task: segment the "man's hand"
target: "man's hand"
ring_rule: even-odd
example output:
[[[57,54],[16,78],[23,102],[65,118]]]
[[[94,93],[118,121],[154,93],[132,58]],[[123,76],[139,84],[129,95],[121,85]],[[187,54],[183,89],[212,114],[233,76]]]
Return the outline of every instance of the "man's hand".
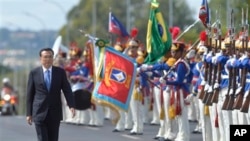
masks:
[[[74,108],[70,108],[70,110],[72,114],[72,118],[76,117],[75,116],[75,109]]]
[[[32,125],[32,116],[27,116],[26,119],[29,125]]]

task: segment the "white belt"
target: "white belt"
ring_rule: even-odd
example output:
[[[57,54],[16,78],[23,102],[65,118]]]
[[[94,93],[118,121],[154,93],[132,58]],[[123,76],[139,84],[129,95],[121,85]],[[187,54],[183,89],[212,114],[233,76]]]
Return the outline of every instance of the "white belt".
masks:
[[[229,75],[221,75],[221,79],[229,79]]]
[[[72,85],[72,91],[74,92],[78,90],[83,89],[84,85],[84,83],[77,82],[77,83]]]
[[[246,82],[249,83],[250,83],[250,79],[246,79]]]

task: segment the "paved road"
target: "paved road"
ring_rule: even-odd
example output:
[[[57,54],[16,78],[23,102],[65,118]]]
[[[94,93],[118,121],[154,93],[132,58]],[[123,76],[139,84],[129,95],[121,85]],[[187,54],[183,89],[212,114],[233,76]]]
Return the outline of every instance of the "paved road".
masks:
[[[81,125],[77,125],[62,123],[60,129],[60,135],[59,140],[62,141],[154,141],[153,137],[155,136],[158,130],[159,126],[145,125],[144,131],[143,135],[132,136],[128,135],[128,131],[117,133],[113,133],[112,131],[114,127],[109,120],[106,120],[104,126],[102,127],[92,127]],[[30,126],[27,124],[24,116],[0,116],[0,141],[36,141],[36,135],[34,127],[34,125]],[[190,141],[201,141],[202,139],[201,135],[199,134],[191,134],[191,138]],[[196,123],[190,123],[190,131],[192,131]]]

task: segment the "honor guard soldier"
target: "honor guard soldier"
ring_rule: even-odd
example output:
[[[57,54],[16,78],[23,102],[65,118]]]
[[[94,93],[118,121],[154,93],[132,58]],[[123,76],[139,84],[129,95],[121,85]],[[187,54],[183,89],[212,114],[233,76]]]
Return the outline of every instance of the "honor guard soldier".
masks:
[[[150,76],[153,74],[150,72],[139,72],[140,78],[141,76],[140,83],[140,89],[142,93],[142,97],[143,113],[143,123],[145,124],[149,122],[149,113],[150,97]],[[140,66],[144,65],[144,60],[147,54],[143,45],[141,44],[140,44],[137,52],[138,56],[137,55],[136,61],[138,65],[139,70],[140,68]]]
[[[159,80],[160,77],[163,76],[163,71],[168,72],[172,66],[173,66],[176,61],[176,59],[172,57],[167,58],[167,61],[163,55],[163,58],[159,61],[156,63],[152,65],[145,65],[141,67],[141,71],[146,72],[151,72],[153,77],[154,77],[154,81],[153,82],[155,86],[154,94],[154,104],[156,105],[156,109],[155,110],[157,111],[159,119],[160,119],[160,126],[157,135],[153,138],[156,139],[165,139],[163,138],[169,139],[169,137],[168,137],[171,131],[171,122],[169,118],[167,110],[169,106],[168,107],[169,104],[170,90],[172,87],[165,84],[161,84]],[[169,79],[171,79],[173,74],[172,75],[172,72],[165,76]],[[176,48],[171,48],[174,49]]]
[[[137,76],[131,99],[130,105],[132,116],[133,122],[133,126],[131,132],[130,130],[130,135],[142,135],[143,133],[143,112],[142,97],[142,93],[140,90],[140,81],[141,77],[138,73]],[[139,42],[140,41],[136,40],[133,39],[129,41],[127,49],[127,53],[132,59],[133,57],[136,61],[137,56],[138,58],[137,50],[138,52]]]
[[[208,53],[207,52],[207,48],[203,45],[200,45],[200,43],[197,47],[197,52],[196,59],[196,63],[194,67],[192,69],[193,76],[192,83],[192,101],[195,106],[196,113],[198,122],[195,128],[191,133],[198,134],[202,133],[201,124],[201,120],[199,104],[198,93],[199,93],[201,89],[200,85],[202,80],[200,76],[202,72],[203,63],[202,59],[204,54]]]
[[[78,47],[77,47],[76,43],[72,43],[70,47],[69,53],[69,57],[64,66],[64,68],[67,74],[69,80],[70,73],[74,72],[76,69],[76,68],[78,61],[80,58],[82,54],[82,50]],[[65,109],[65,122],[68,123],[74,123],[74,119],[71,116],[71,114],[68,108],[66,106]],[[64,102],[66,102],[65,100]]]
[[[190,66],[187,61],[184,57],[185,53],[185,44],[177,42],[178,43],[173,43],[176,45],[171,47],[171,52],[174,58],[178,60],[175,64],[172,70],[173,70],[174,74],[174,78],[171,80],[167,80],[163,77],[160,78],[161,83],[168,85],[172,85],[173,86],[175,91],[171,94],[170,99],[174,99],[172,104],[171,102],[169,106],[174,114],[172,118],[176,120],[177,127],[178,127],[174,138],[169,140],[182,141],[190,141],[189,124],[187,112],[187,106],[186,108],[187,103],[185,99],[190,93],[190,86],[191,82],[192,74],[190,67]]]

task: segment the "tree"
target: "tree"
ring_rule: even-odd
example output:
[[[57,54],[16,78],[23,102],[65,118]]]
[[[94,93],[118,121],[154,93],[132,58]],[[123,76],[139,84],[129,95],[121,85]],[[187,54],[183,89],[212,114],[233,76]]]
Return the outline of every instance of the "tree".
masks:
[[[65,45],[65,39],[66,27],[69,26],[69,33],[70,33],[69,37],[70,41],[76,41],[80,47],[84,47],[84,43],[88,40],[80,34],[79,29],[84,29],[88,33],[92,34],[100,38],[108,40],[110,39],[110,35],[108,32],[108,14],[110,10],[114,13],[119,20],[125,25],[123,26],[128,26],[126,21],[127,17],[127,10],[130,10],[130,15],[129,20],[130,28],[136,27],[139,31],[137,38],[144,43],[146,39],[147,24],[149,16],[150,4],[148,0],[140,1],[135,0],[131,0],[130,6],[127,6],[127,0],[120,1],[114,0],[91,0],[93,1],[81,0],[79,5],[73,8],[68,14],[68,19],[69,21],[67,26],[65,25],[60,31],[60,33],[63,37],[63,42]],[[183,30],[192,23],[195,21],[192,17],[192,12],[188,6],[187,7],[186,1],[173,1],[174,17],[173,24],[180,27]],[[164,0],[157,0],[160,4],[160,8],[163,14],[166,23],[168,23],[169,14],[168,13],[168,1]],[[93,18],[95,14],[97,18]],[[130,29],[127,30],[130,32]]]
[[[234,10],[234,14],[235,32],[237,34],[240,32],[241,28],[241,12],[242,8],[246,11],[248,3],[250,3],[250,0],[241,0],[241,2],[229,0],[226,1],[222,0],[211,0],[209,4],[211,10],[211,14],[212,24],[215,20],[216,16],[216,10],[217,10],[220,17],[221,24],[222,28],[222,37],[226,36],[227,31],[230,24],[230,13],[232,9]],[[248,18],[249,20],[249,17]]]

